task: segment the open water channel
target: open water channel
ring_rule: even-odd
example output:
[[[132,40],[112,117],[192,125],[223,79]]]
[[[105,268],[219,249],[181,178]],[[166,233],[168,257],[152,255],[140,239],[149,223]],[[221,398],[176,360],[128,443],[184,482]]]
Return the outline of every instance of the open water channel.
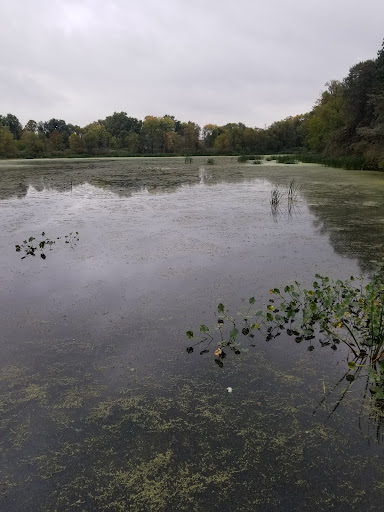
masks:
[[[222,369],[214,363],[213,351],[200,357],[198,349],[188,355],[185,331],[216,323],[217,303],[222,302],[236,315],[252,295],[261,306],[270,299],[269,289],[298,281],[309,286],[316,273],[342,279],[352,274],[370,276],[383,256],[384,226],[384,173],[335,170],[314,165],[239,164],[235,158],[215,158],[215,165],[208,165],[202,156],[187,165],[182,158],[16,161],[0,161],[0,326],[0,510],[9,512],[52,511],[263,511],[383,511],[384,498],[384,470],[381,434],[369,416],[369,404],[361,404],[361,385],[353,386],[333,415],[329,415],[338,399],[338,389],[312,414],[314,409],[345,372],[346,352],[317,347],[313,352],[283,336],[268,343],[260,337],[238,355],[229,354]],[[15,245],[43,232],[56,242],[44,259],[15,252]],[[278,183],[283,189],[294,177],[301,190],[292,210],[283,199],[279,208],[271,211],[271,188]],[[79,241],[65,245],[65,235],[78,231]]]

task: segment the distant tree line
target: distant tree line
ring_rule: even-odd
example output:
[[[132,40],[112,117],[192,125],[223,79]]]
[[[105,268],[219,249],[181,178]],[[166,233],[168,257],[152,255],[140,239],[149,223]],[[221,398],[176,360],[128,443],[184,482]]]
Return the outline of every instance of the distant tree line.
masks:
[[[222,126],[207,124],[202,128],[192,121],[182,122],[169,114],[162,117],[148,116],[143,120],[130,117],[124,112],[118,112],[83,127],[67,123],[63,120],[54,119],[44,122],[28,121],[24,127],[14,114],[0,115],[0,157],[7,158],[22,157],[26,158],[72,156],[179,155],[204,154],[259,154],[293,152],[310,152],[326,157],[341,157],[346,156],[359,158],[367,168],[384,168],[384,42],[376,59],[364,61],[353,66],[343,81],[330,81],[313,108],[309,113],[288,118],[274,123],[265,129],[248,127],[242,123],[229,123]]]
[[[250,128],[241,123],[230,123],[223,126],[208,124],[202,128],[192,121],[184,122],[176,120],[174,116],[166,115],[162,117],[148,116],[142,121],[129,116],[124,112],[115,112],[114,114],[84,127],[68,124],[64,120],[52,119],[46,122],[38,122],[31,120],[23,127],[15,115],[0,116],[0,157],[22,157],[26,158],[72,156],[142,155],[229,154],[279,152],[303,147],[302,116],[293,117],[273,124],[268,129]]]

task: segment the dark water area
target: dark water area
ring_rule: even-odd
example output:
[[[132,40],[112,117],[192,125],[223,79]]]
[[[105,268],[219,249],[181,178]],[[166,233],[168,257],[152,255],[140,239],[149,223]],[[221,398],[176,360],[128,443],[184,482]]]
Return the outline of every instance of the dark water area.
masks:
[[[297,280],[308,286],[316,273],[342,279],[354,275],[370,276],[383,256],[384,208],[384,174],[336,170],[313,165],[239,164],[234,158],[215,158],[216,165],[206,165],[206,158],[194,158],[191,165],[180,159],[53,160],[0,162],[0,210],[2,226],[0,273],[0,510],[13,511],[252,511],[380,511],[384,497],[382,451],[368,401],[362,402],[363,383],[355,382],[334,414],[330,414],[345,384],[329,396],[313,415],[313,410],[345,373],[346,352],[316,348],[314,352],[283,337],[267,343],[260,336],[251,348],[246,342],[240,355],[227,357],[224,368],[216,367],[213,355],[187,354],[185,331],[216,322],[217,303],[222,302],[236,315],[253,295],[260,306],[270,300],[269,290]],[[73,246],[58,239],[44,260],[15,253],[15,245],[44,231],[51,239],[79,231],[79,241]],[[301,190],[292,210],[284,202],[271,212],[271,188],[278,183],[284,188],[294,177]]]

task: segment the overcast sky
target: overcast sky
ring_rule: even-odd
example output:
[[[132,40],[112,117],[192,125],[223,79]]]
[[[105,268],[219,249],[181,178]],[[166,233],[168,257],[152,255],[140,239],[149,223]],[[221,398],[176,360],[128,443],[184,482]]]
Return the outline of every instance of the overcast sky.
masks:
[[[30,119],[45,120],[55,117],[82,126],[117,111],[124,111],[135,117],[170,114],[183,121],[194,120],[202,126],[207,123],[243,122],[250,126],[264,127],[274,121],[310,110],[328,80],[344,78],[352,64],[375,57],[384,37],[384,0],[376,0],[220,0],[0,0],[0,114],[13,113],[24,123]]]

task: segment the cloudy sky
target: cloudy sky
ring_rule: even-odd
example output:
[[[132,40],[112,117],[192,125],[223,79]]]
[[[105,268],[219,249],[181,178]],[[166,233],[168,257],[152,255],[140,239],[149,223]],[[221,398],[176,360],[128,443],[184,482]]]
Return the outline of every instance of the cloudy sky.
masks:
[[[343,79],[352,64],[375,57],[384,37],[384,0],[353,1],[349,0],[62,0],[0,0],[0,114],[13,113],[24,123],[30,119],[45,120],[56,117],[81,126],[117,111],[124,111],[135,117],[170,114],[183,121],[192,120],[202,125],[209,123],[243,122],[248,125],[262,127],[282,118],[308,111],[329,79]]]

